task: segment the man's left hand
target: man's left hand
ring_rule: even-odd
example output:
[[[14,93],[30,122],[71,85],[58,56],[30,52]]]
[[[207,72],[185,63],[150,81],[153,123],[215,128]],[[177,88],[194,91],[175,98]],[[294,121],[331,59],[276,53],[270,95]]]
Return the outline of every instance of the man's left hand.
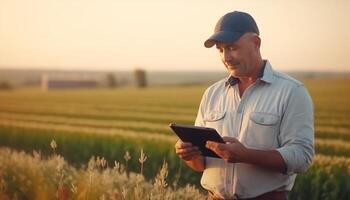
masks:
[[[247,159],[248,149],[240,142],[235,138],[229,137],[223,137],[225,143],[220,143],[211,141],[207,141],[206,146],[209,149],[213,151],[219,156],[223,159],[228,162],[234,163],[243,162]]]

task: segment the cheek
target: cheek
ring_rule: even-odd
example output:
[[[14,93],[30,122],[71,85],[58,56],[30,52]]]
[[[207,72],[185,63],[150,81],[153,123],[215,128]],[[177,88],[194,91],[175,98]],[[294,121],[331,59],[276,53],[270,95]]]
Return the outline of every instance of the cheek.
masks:
[[[247,50],[243,52],[242,52],[241,56],[243,60],[244,59],[245,62],[250,62],[252,60],[253,56],[252,51]]]
[[[221,54],[220,52],[219,57],[223,62],[224,58],[224,57],[222,53]]]
[[[234,60],[237,62],[241,63],[245,63],[246,60],[243,54],[239,52],[235,54]]]
[[[222,53],[219,53],[219,57],[222,62],[224,62],[224,57]]]

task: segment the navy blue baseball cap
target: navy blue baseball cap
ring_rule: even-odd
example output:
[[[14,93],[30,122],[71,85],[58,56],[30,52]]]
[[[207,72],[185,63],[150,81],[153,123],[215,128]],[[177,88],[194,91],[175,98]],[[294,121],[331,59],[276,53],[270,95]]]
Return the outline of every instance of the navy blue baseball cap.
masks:
[[[218,42],[228,43],[232,43],[239,39],[241,36],[248,32],[250,32],[255,33],[259,35],[259,30],[257,25],[255,21],[252,16],[247,13],[238,11],[234,11],[226,14],[222,17],[220,18],[215,27],[214,34],[208,39],[204,42],[204,46],[208,48],[212,47],[213,46]]]

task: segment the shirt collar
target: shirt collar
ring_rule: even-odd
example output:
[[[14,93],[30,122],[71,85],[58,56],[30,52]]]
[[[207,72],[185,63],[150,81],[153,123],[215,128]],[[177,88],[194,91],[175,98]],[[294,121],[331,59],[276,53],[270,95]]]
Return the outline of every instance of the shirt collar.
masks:
[[[264,60],[265,65],[263,67],[258,77],[258,79],[267,83],[272,83],[273,81],[273,76],[274,72],[271,65],[268,60]],[[239,79],[235,77],[231,76],[230,75],[225,83],[225,86],[229,86],[227,85],[233,86],[238,83],[239,83]]]

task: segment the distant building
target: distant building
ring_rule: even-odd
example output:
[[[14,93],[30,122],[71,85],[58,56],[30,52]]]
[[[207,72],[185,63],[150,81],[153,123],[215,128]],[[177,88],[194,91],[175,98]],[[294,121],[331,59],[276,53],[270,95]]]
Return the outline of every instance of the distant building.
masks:
[[[134,72],[136,86],[141,88],[143,87],[147,87],[147,84],[146,71],[141,69],[136,69]]]
[[[95,80],[87,78],[81,77],[66,77],[68,76],[62,77],[50,77],[47,75],[42,75],[41,80],[41,87],[43,91],[46,91],[52,89],[70,89],[89,88],[95,88],[98,86],[98,82]]]

